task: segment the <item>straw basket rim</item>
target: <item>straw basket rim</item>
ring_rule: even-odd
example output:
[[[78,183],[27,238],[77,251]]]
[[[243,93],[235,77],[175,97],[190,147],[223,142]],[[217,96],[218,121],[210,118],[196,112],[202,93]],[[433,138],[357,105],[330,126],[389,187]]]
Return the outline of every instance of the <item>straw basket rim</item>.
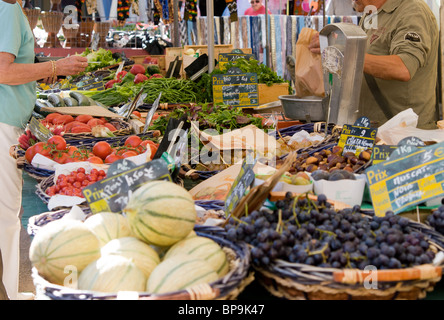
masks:
[[[195,225],[194,229],[197,235],[208,237],[222,246],[228,257],[230,264],[230,270],[225,276],[213,282],[191,288],[187,290],[183,290],[161,294],[152,294],[145,292],[133,293],[132,299],[137,300],[228,300],[235,299],[245,288],[249,284],[254,280],[254,274],[250,268],[250,255],[248,247],[242,243],[235,243],[228,241],[225,237],[225,230],[219,227],[203,226]],[[49,282],[39,275],[38,271],[33,266],[32,271],[32,275],[36,288],[37,296],[42,295],[53,300],[112,300],[119,299],[119,293],[101,293],[90,291],[84,291],[61,286]]]

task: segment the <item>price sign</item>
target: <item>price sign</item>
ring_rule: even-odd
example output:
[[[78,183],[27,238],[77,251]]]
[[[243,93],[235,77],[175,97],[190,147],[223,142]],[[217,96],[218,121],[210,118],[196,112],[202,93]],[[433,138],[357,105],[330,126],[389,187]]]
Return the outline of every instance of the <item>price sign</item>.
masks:
[[[127,204],[132,193],[142,185],[147,182],[154,180],[171,180],[168,168],[167,163],[161,159],[153,160],[142,165],[134,167],[130,162],[126,160],[114,164],[108,171],[109,177],[106,178],[84,188],[82,192],[90,208],[92,213],[96,213],[105,211],[110,212],[121,212]]]
[[[235,49],[230,52],[232,53],[220,53],[218,57],[218,63],[220,68],[222,69],[227,63],[236,61],[237,59],[242,58],[247,59],[245,60],[255,59],[255,56],[252,54],[247,54],[242,51],[243,50],[237,49]]]
[[[366,117],[362,117],[356,121],[354,125],[343,125],[342,133],[338,142],[338,146],[343,147],[343,155],[347,152],[352,152],[358,155],[362,151],[369,149],[372,150],[374,145],[377,132],[376,128],[369,128],[370,122]]]
[[[416,137],[406,137],[399,142],[398,145],[376,145],[373,147],[372,158],[372,164],[377,164],[386,160],[391,156],[393,152],[399,148],[399,146],[408,145],[413,145],[419,147],[425,146],[425,143],[423,141]],[[397,150],[395,154],[399,154]],[[403,149],[398,149],[401,150]]]
[[[258,106],[259,97],[258,94],[258,82],[256,73],[244,73],[238,68],[231,68],[227,74],[217,74],[212,76],[213,98],[214,104],[221,103],[238,107],[249,107]]]
[[[253,182],[255,178],[255,174],[253,170],[256,163],[257,159],[253,159],[252,153],[248,153],[243,162],[240,172],[237,177],[233,183],[229,192],[226,198],[225,203],[224,210],[227,217],[238,204],[243,196],[245,195],[245,192]]]
[[[365,172],[369,185],[369,189],[376,215],[379,216],[384,216],[386,212],[390,210],[395,213],[399,213],[411,206],[421,203],[439,196],[443,196],[444,192],[444,142],[429,146],[421,147],[405,144],[398,147],[386,161],[370,166]]]
[[[73,89],[82,90],[93,90],[91,91],[100,90],[105,90],[105,81],[103,81],[103,77],[99,76],[100,77],[96,77],[83,80],[76,83]]]
[[[36,118],[32,117],[29,123],[28,127],[32,134],[40,141],[47,142],[49,138],[51,138],[53,135],[49,129],[38,120]]]

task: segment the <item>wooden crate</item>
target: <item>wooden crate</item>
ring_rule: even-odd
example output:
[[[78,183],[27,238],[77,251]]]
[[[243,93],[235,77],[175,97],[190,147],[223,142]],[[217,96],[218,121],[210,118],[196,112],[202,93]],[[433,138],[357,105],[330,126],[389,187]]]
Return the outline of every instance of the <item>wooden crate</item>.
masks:
[[[266,84],[260,83],[262,84],[258,84],[259,104],[260,105],[265,104],[271,102],[278,101],[280,95],[288,95],[289,85],[288,83],[281,83],[275,84],[271,86],[267,86]]]
[[[181,47],[168,47],[166,48],[165,49],[165,53],[166,57],[174,57],[179,56],[180,59],[183,55],[183,50],[185,50]]]
[[[150,64],[145,64],[143,63],[145,58],[148,57],[154,58],[158,60],[158,65],[161,70],[161,71],[166,69],[165,61],[165,55],[143,55],[139,56],[133,56],[129,59],[132,59],[135,63],[136,64],[141,64],[145,66],[149,65]]]
[[[232,44],[229,44],[225,45],[214,45],[214,59],[218,59],[219,52],[220,53],[229,53],[233,50],[233,46]],[[189,50],[187,49],[192,49],[196,51],[199,50],[201,55],[202,54],[208,54],[208,46],[206,45],[188,45],[184,46],[184,51]]]

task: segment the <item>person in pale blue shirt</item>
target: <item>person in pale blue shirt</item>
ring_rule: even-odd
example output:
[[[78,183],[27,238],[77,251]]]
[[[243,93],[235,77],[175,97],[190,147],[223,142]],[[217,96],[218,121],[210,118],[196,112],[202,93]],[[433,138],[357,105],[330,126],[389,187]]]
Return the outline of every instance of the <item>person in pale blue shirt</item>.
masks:
[[[15,0],[0,0],[0,29],[2,33],[0,37],[0,172],[0,189],[2,193],[0,200],[0,249],[3,266],[3,276],[1,280],[6,290],[9,299],[14,300],[21,299],[18,290],[20,221],[19,214],[21,209],[22,189],[22,171],[18,169],[15,161],[9,154],[10,147],[16,144],[25,127],[30,119],[36,100],[36,81],[40,80],[49,81],[55,81],[59,75],[63,76],[74,75],[84,71],[88,64],[86,57],[73,56],[54,61],[39,63],[34,63],[35,56],[34,49],[34,37],[28,21],[22,10],[22,3]]]

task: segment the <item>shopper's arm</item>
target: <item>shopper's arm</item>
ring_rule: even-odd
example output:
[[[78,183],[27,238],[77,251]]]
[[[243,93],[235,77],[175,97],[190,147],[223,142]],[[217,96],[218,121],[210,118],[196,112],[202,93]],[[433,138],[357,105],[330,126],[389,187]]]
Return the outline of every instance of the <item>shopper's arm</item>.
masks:
[[[15,85],[19,85],[38,80],[43,79],[51,78],[53,74],[52,62],[48,62],[32,64],[24,64],[14,63],[15,57],[12,53],[0,52],[0,84]],[[88,66],[86,57],[74,56],[64,58],[56,61],[56,75],[74,75],[83,71]]]
[[[380,56],[376,55],[366,54],[364,61],[364,72],[373,76],[380,79],[389,80],[408,81],[412,78],[409,71],[399,56],[395,55],[390,55]]]

